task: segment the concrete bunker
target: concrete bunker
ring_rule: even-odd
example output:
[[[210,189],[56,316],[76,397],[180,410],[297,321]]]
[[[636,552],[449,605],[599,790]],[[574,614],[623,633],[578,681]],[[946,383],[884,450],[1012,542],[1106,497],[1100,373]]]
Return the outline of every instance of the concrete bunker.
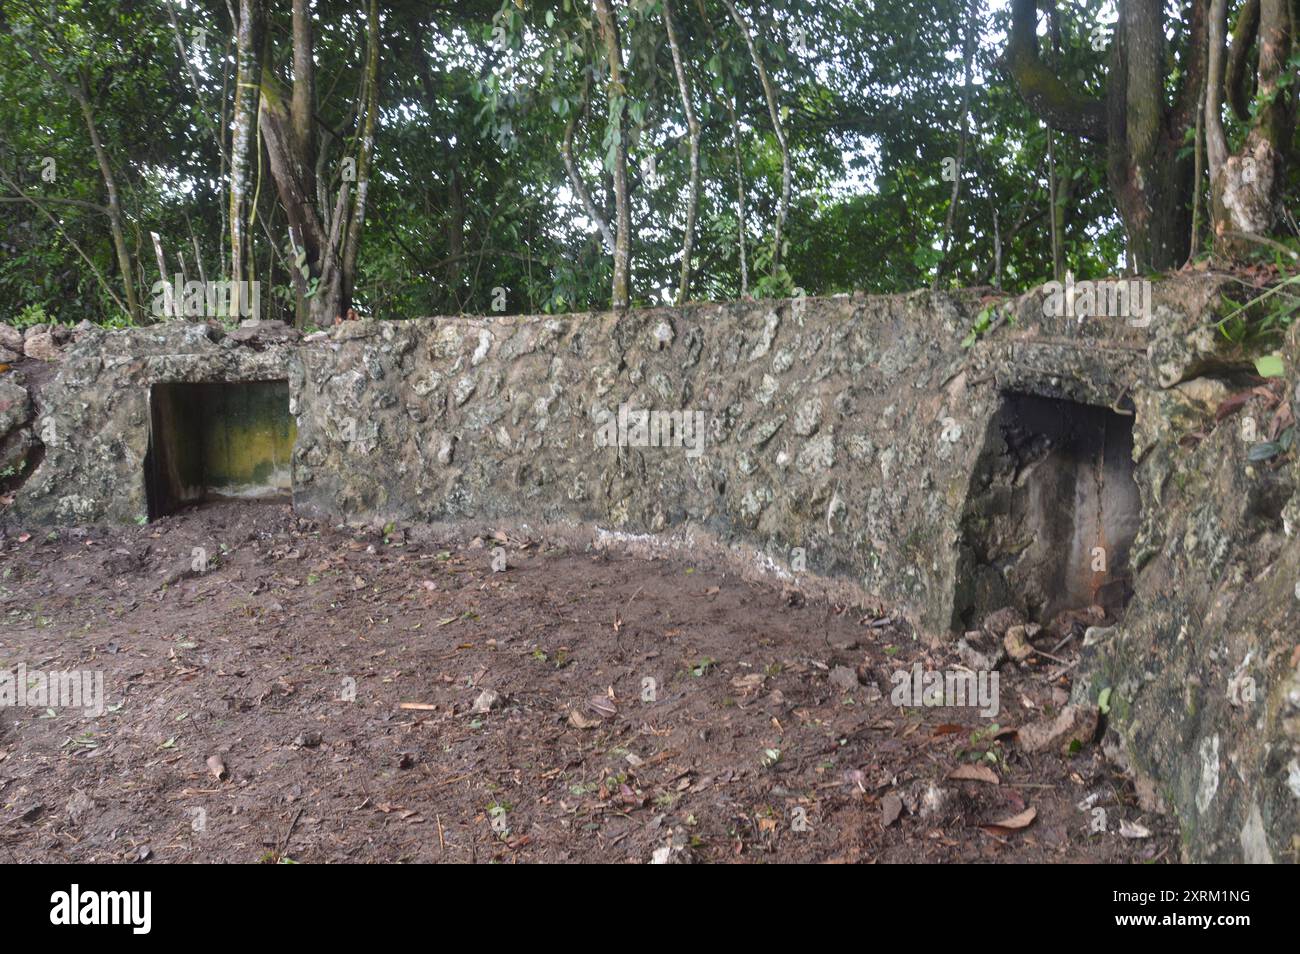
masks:
[[[1029,620],[1048,625],[1064,612],[1088,614],[1097,621],[1119,619],[1133,591],[1128,557],[1140,522],[1141,502],[1133,472],[1133,414],[1056,398],[1004,391],[971,476],[971,488],[962,519],[952,626],[956,629],[975,629],[988,614],[1004,606],[1016,606]]]
[[[145,469],[149,519],[156,519],[191,505],[219,499],[286,500],[291,491],[291,458],[297,428],[289,407],[289,388],[287,380],[255,381],[154,383],[150,389],[149,441]]]

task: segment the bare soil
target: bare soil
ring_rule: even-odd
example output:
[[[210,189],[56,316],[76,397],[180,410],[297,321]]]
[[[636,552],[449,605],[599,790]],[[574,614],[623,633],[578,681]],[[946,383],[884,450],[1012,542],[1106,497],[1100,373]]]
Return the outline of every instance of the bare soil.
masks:
[[[0,709],[0,861],[203,862],[647,862],[656,851],[694,862],[1137,862],[1178,858],[1173,822],[1140,813],[1132,790],[1090,745],[1072,755],[1023,753],[1007,729],[1054,714],[1069,684],[1051,659],[1003,669],[996,720],[968,708],[901,708],[890,703],[892,671],[956,666],[955,652],[926,649],[903,625],[808,601],[778,581],[761,586],[678,559],[647,560],[616,552],[577,552],[543,539],[433,538],[430,531],[361,532],[303,522],[284,504],[219,503],[137,528],[0,531],[0,667],[104,672],[105,713],[23,707]],[[1107,832],[1093,833],[1080,802],[1093,794],[1107,814]],[[951,780],[953,770],[979,763],[997,780]],[[1120,837],[1122,819],[1145,825],[1150,838]],[[493,549],[503,545],[508,569],[493,572]],[[994,823],[1030,813],[1033,821],[1014,829]],[[205,549],[210,568],[194,570],[195,547]]]

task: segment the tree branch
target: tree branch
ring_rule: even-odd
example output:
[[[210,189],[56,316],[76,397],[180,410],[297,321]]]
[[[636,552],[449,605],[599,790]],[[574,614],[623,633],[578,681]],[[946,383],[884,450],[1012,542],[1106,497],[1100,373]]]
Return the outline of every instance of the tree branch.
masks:
[[[1107,139],[1106,107],[1103,101],[1071,89],[1039,57],[1037,33],[1037,0],[1013,0],[1011,29],[1003,64],[1030,110],[1054,129],[1102,143]]]

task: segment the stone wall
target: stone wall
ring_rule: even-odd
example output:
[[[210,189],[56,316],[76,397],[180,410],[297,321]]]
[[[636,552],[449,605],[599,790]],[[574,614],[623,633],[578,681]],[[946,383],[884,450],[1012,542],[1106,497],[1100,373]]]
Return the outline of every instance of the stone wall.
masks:
[[[746,556],[812,591],[824,586],[907,617],[923,638],[945,639],[980,600],[971,528],[1017,494],[1013,467],[1004,494],[993,493],[983,469],[1006,441],[1004,394],[1009,392],[1086,404],[1132,423],[1134,498],[1141,501],[1123,584],[1133,596],[1121,623],[1089,630],[1074,692],[1079,700],[1107,699],[1107,745],[1183,822],[1189,859],[1295,860],[1300,841],[1300,691],[1296,629],[1300,573],[1294,453],[1264,457],[1260,445],[1289,425],[1296,369],[1236,406],[1222,401],[1256,386],[1251,352],[1213,330],[1222,280],[1205,275],[1156,282],[1150,320],[1045,318],[1041,291],[1004,304],[974,346],[962,347],[982,304],[973,297],[936,294],[701,305],[615,314],[349,322],[298,342],[291,333],[178,324],[85,336],[68,350],[56,377],[39,391],[29,427],[45,453],[2,519],[34,524],[137,520],[147,514],[143,461],[149,444],[149,388],[157,382],[287,379],[298,434],[292,462],[293,504],[304,515],[361,524],[418,521],[568,525]],[[702,419],[703,445],[657,446],[607,440],[620,406]],[[1259,422],[1254,442],[1243,439],[1245,418]],[[1132,505],[1103,528],[1135,517]],[[1052,559],[1051,547],[1039,547],[1032,560]]]
[[[294,500],[301,513],[369,521],[576,520],[631,534],[674,534],[692,528],[725,545],[745,543],[787,569],[798,547],[811,574],[851,581],[865,599],[878,600],[944,627],[947,622],[954,564],[943,542],[963,497],[982,422],[994,402],[993,388],[964,392],[962,340],[972,313],[955,300],[921,297],[717,305],[596,315],[358,324],[303,346],[292,382],[299,414]],[[701,413],[706,426],[699,454],[686,447],[597,446],[603,422],[621,408]],[[960,422],[948,440],[940,435],[947,417]]]

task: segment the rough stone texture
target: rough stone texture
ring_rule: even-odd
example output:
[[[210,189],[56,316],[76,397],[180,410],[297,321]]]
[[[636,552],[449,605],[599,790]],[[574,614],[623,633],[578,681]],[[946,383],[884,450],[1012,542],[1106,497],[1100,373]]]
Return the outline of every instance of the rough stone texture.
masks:
[[[40,392],[34,429],[45,451],[40,465],[21,487],[12,512],[26,522],[60,524],[133,522],[148,516],[144,463],[149,444],[149,397],[151,384],[162,382],[281,380],[288,378],[289,352],[281,345],[258,351],[231,342],[212,325],[171,322],[139,329],[88,333],[67,349],[57,374]]]
[[[24,351],[28,357],[44,361],[51,361],[58,360],[62,355],[62,351],[53,334],[49,332],[35,334],[29,334],[26,338],[24,344]]]
[[[1182,824],[1185,856],[1195,861],[1296,861],[1300,845],[1300,646],[1296,636],[1300,619],[1300,499],[1295,495],[1297,467],[1293,454],[1269,461],[1250,461],[1247,418],[1264,441],[1277,409],[1261,396],[1216,424],[1214,411],[1223,398],[1250,383],[1230,376],[1245,370],[1238,354],[1224,342],[1191,337],[1180,373],[1172,362],[1158,369],[1166,388],[1138,393],[1136,438],[1144,519],[1137,545],[1135,595],[1121,624],[1091,634],[1075,699],[1094,699],[1109,688],[1110,728],[1132,769],[1176,810]],[[1281,408],[1295,407],[1297,341],[1294,327],[1285,350],[1288,368]],[[1183,381],[1190,372],[1211,376]]]
[[[263,345],[277,343],[286,343],[296,341],[300,336],[297,330],[280,320],[267,320],[249,319],[241,322],[239,326],[227,334],[230,339],[240,344]]]
[[[36,426],[46,453],[5,519],[49,523],[134,520],[146,514],[143,461],[148,442],[149,384],[166,381],[288,380],[298,434],[293,463],[294,505],[304,514],[354,522],[433,521],[596,525],[608,537],[743,551],[804,588],[835,580],[861,601],[903,613],[928,638],[951,638],[973,567],[964,533],[981,503],[976,464],[996,441],[1004,391],[1107,407],[1131,419],[1140,518],[1130,557],[1132,600],[1119,624],[1087,629],[1073,703],[1102,706],[1107,750],[1128,763],[1152,803],[1161,795],[1187,831],[1185,856],[1194,860],[1295,860],[1300,841],[1300,682],[1295,634],[1300,615],[1300,515],[1294,454],[1252,462],[1240,421],[1252,415],[1264,441],[1277,410],[1263,394],[1217,424],[1214,413],[1224,398],[1253,386],[1252,353],[1212,328],[1222,279],[1205,275],[1156,282],[1151,323],[1138,328],[1120,319],[1044,318],[1041,292],[1008,303],[973,348],[960,346],[980,307],[971,299],[922,292],[906,296],[705,305],[601,315],[348,322],[297,343],[268,333],[224,338],[210,326],[180,324],[80,337],[38,399]],[[681,447],[597,446],[601,415],[624,403],[636,409],[702,412],[707,436],[698,457]],[[1282,405],[1290,411],[1300,342],[1292,335]]]
[[[6,435],[27,421],[30,413],[30,399],[27,390],[15,382],[7,379],[0,379],[0,438]]]
[[[21,354],[23,350],[24,336],[21,331],[8,324],[0,323],[0,347],[16,352]]]
[[[6,376],[0,379],[0,481],[5,481],[19,474],[27,463],[27,459],[36,442],[28,426],[32,410],[28,390]]]
[[[745,542],[759,549],[779,568],[790,568],[794,548],[803,549],[810,572],[851,580],[867,595],[946,627],[954,566],[943,541],[952,531],[985,417],[996,401],[993,389],[963,394],[958,380],[966,355],[959,345],[971,316],[956,300],[923,294],[904,297],[699,306],[614,314],[339,325],[327,340],[304,343],[291,387],[298,393],[298,445],[295,455],[295,505],[304,513],[365,521],[489,519],[581,520],[633,535],[694,528],[726,543]],[[601,412],[617,413],[621,403],[636,409],[700,411],[707,425],[703,454],[693,458],[681,447],[597,447]],[[961,420],[963,432],[942,437],[944,418]]]

